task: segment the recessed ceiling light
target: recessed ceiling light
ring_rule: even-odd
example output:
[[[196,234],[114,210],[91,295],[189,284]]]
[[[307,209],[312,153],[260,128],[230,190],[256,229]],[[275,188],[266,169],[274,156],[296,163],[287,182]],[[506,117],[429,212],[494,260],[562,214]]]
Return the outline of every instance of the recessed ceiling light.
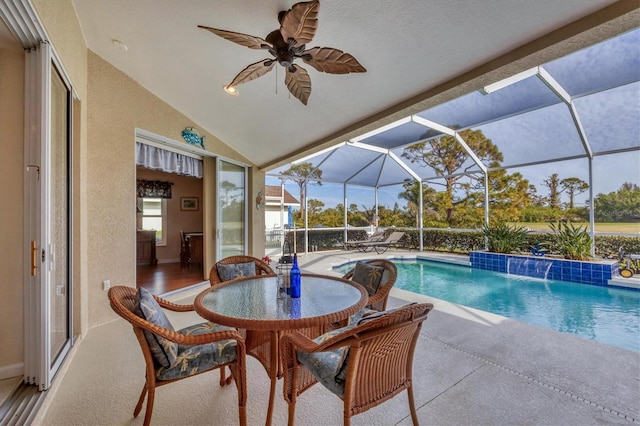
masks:
[[[121,50],[123,51],[127,51],[128,49],[127,45],[124,43],[116,39],[112,39],[112,43]]]
[[[224,86],[223,87],[224,91],[229,94],[235,96],[239,93],[235,87],[226,85]]]

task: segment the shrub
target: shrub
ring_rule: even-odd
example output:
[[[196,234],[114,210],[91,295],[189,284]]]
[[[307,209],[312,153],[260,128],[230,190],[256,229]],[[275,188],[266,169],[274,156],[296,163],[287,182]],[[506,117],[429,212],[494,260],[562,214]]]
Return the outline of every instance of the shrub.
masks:
[[[487,240],[487,247],[490,252],[503,253],[510,253],[522,250],[527,243],[527,235],[529,231],[523,227],[515,225],[511,226],[504,223],[500,223],[495,226],[489,226],[485,224],[482,229],[482,233]]]
[[[586,227],[577,227],[570,222],[559,222],[557,223],[550,223],[550,227],[555,235],[552,244],[552,249],[556,252],[560,253],[564,258],[574,260],[589,260],[591,257],[591,247],[592,241]]]

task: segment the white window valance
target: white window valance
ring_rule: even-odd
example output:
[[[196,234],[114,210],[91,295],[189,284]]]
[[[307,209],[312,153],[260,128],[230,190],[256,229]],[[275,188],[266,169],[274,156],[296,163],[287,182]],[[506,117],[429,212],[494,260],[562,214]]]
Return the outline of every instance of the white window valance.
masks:
[[[199,178],[203,178],[203,165],[202,160],[197,159],[190,156],[184,155],[139,142],[136,142],[136,165],[155,170],[171,173]]]

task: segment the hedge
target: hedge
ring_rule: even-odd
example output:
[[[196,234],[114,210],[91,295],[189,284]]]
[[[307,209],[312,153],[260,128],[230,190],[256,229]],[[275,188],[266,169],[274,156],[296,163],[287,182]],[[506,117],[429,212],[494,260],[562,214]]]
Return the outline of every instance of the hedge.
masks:
[[[483,234],[479,231],[469,230],[425,229],[423,233],[423,250],[456,253],[468,253],[475,250],[483,250],[485,246]],[[612,259],[617,258],[619,247],[627,253],[640,254],[640,236],[625,236],[595,235],[596,257]],[[309,229],[309,241],[310,251],[334,250],[343,248],[344,231],[339,229]],[[402,231],[406,233],[404,241],[406,248],[419,249],[419,231],[414,229],[390,228],[385,231],[385,236],[394,231]],[[528,245],[531,249],[538,243],[544,248],[550,247],[553,237],[552,233],[529,233],[528,238]],[[347,240],[365,240],[368,236],[365,230],[347,230]],[[296,248],[298,252],[304,252],[305,231],[296,231]],[[289,231],[286,235],[286,239],[290,242],[293,251],[293,231]]]

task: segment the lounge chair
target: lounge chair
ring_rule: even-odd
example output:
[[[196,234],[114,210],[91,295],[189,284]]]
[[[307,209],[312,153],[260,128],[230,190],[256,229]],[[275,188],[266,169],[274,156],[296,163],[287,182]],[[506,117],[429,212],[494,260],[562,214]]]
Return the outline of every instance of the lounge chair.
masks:
[[[392,244],[399,244],[401,239],[404,237],[405,233],[403,232],[392,232],[387,238],[382,241],[370,242],[363,242],[357,245],[358,250],[362,252],[366,252],[375,250],[379,254],[386,252]]]
[[[352,250],[358,248],[358,244],[365,243],[383,241],[384,239],[384,230],[380,230],[373,233],[368,239],[364,240],[353,240],[345,241],[343,244],[345,250]]]

